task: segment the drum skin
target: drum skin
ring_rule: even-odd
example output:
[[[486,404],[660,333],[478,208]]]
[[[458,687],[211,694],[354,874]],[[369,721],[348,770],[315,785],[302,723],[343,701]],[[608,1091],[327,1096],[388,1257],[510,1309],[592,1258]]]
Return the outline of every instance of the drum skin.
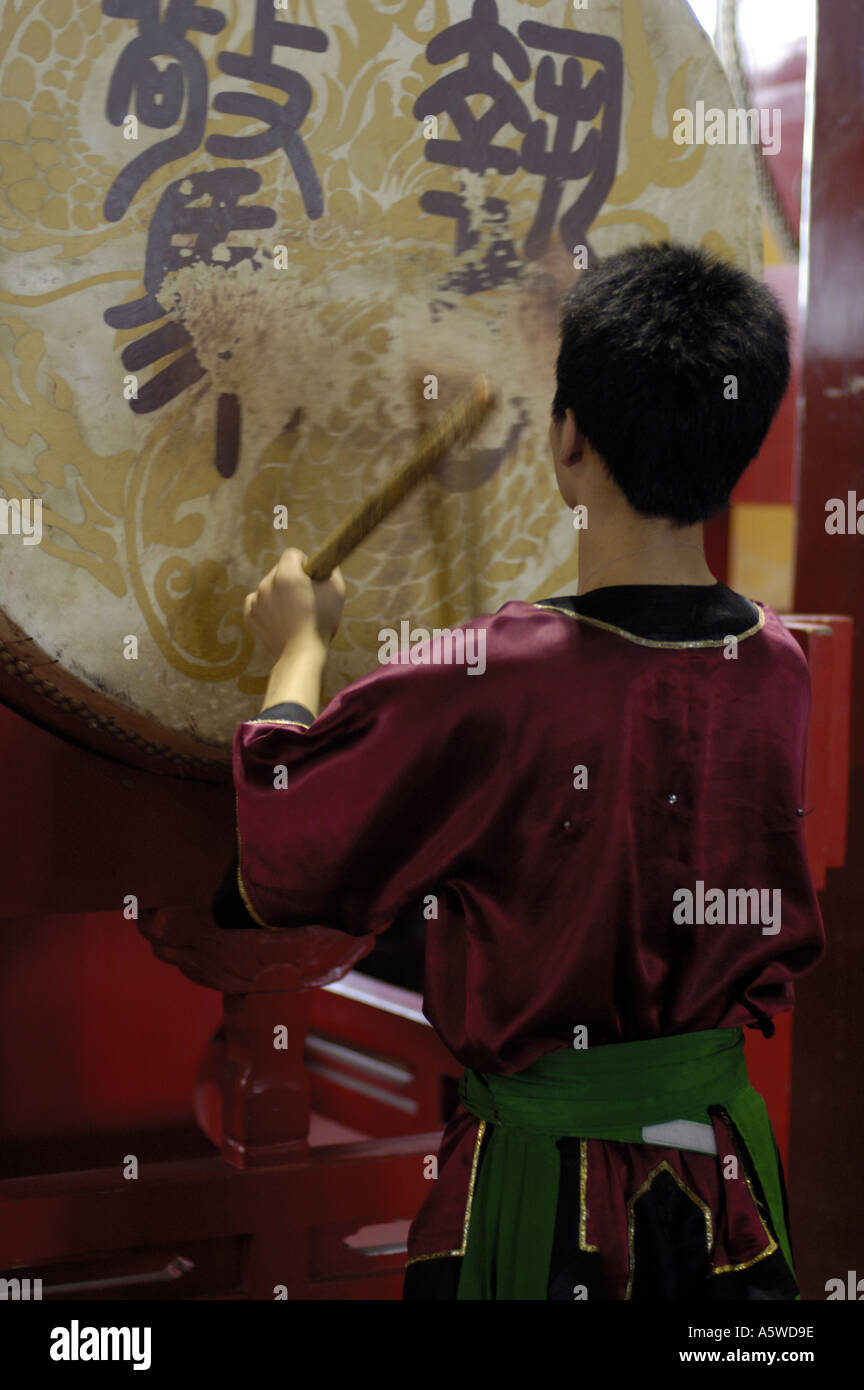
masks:
[[[326,675],[325,699],[376,664],[381,628],[431,628],[573,586],[576,534],[555,485],[547,441],[561,299],[587,262],[638,241],[672,239],[703,245],[759,274],[762,233],[750,148],[674,142],[674,110],[734,105],[716,54],[684,0],[593,0],[584,10],[559,0],[365,0],[365,4],[224,0],[154,21],[137,0],[38,0],[7,15],[0,39],[0,244],[0,499],[0,695],[43,725],[116,757],[192,777],[226,778],[232,730],[261,706],[268,661],[242,623],[243,599],[289,544],[311,553],[481,371],[490,378],[500,403],[477,437],[458,448],[343,564],[349,595]],[[41,504],[41,534],[25,533],[28,505]]]

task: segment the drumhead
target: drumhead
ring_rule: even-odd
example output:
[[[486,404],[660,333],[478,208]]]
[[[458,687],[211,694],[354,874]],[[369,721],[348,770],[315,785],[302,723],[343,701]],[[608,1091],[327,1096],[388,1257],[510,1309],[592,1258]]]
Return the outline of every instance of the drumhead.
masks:
[[[458,449],[343,565],[349,595],[327,674],[325,698],[375,665],[382,629],[443,627],[515,599],[561,592],[575,576],[575,529],[555,486],[547,439],[561,298],[587,261],[642,239],[700,243],[758,273],[762,238],[752,151],[741,143],[677,143],[675,110],[728,110],[734,102],[715,52],[684,0],[593,0],[582,9],[561,0],[367,0],[366,5],[222,1],[152,20],[103,14],[132,7],[39,0],[7,18],[0,81],[5,260],[0,278],[1,389],[0,630],[3,698],[68,736],[190,776],[224,776],[234,727],[260,708],[269,663],[242,624],[243,599],[289,544],[309,552],[390,471],[479,371],[488,374],[501,404],[476,437]]]

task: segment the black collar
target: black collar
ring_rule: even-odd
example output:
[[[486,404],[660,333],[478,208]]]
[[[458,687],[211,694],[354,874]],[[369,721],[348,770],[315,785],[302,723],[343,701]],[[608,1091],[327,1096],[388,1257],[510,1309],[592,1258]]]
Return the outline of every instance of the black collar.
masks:
[[[748,631],[759,621],[759,609],[752,603],[720,582],[713,585],[624,585],[601,587],[583,596],[567,595],[541,600],[543,605],[551,605],[604,622],[646,639],[658,641],[689,641],[719,639],[732,635],[739,636]]]

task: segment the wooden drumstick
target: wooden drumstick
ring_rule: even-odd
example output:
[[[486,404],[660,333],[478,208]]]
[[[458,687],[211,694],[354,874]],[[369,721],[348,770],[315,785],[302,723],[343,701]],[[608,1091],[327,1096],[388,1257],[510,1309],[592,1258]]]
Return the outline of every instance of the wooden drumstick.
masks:
[[[341,524],[331,532],[320,547],[303,563],[303,570],[314,581],[325,581],[335,569],[406,495],[458,440],[471,437],[478,429],[496,403],[487,377],[478,377],[471,391],[457,401],[425,436],[411,458],[389,478]]]

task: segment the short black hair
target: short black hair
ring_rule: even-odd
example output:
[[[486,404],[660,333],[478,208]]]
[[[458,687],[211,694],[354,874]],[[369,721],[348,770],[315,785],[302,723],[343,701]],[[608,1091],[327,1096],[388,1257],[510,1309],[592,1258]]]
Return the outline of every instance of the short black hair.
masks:
[[[571,407],[577,424],[634,510],[644,515],[669,518],[682,526],[704,521],[725,509],[737,480],[759,451],[789,382],[789,329],[780,305],[768,287],[744,271],[696,247],[665,243],[637,246],[607,258],[583,272],[564,302],[552,416],[561,421]],[[736,377],[738,399],[727,399],[734,389],[726,378]]]

